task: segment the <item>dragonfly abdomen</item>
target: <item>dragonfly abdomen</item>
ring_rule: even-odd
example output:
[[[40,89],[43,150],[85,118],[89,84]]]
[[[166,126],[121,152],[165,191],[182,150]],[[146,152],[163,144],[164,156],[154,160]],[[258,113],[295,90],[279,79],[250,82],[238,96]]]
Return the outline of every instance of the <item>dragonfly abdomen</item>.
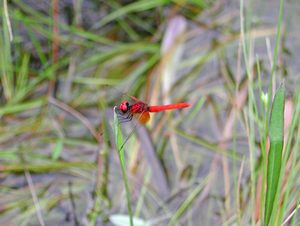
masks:
[[[191,106],[191,104],[187,103],[176,103],[174,104],[165,105],[157,106],[149,106],[148,108],[149,112],[158,112],[168,110],[176,109],[185,108]]]

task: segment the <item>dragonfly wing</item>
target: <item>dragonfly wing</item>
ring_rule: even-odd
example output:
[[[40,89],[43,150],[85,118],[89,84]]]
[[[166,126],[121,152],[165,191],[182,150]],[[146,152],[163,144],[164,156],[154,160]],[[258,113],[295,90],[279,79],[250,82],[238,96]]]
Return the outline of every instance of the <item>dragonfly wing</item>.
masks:
[[[139,114],[135,114],[135,116],[133,120],[131,121],[133,121],[132,125],[134,125],[130,132],[129,133],[124,141],[124,142],[119,151],[121,150],[132,135],[138,131],[138,130],[142,125],[147,123],[150,119],[150,115],[148,111],[144,111],[143,113]],[[123,126],[123,125],[123,124],[127,124],[129,123],[121,123],[121,130]],[[125,125],[124,126],[127,126]]]
[[[105,93],[105,99],[109,106],[118,106],[124,101],[128,101],[130,104],[131,105],[137,101],[142,102],[142,101],[124,92],[119,91],[119,90],[112,86],[106,85],[105,85],[103,89]]]
[[[132,130],[130,132],[126,137],[126,138],[123,143],[120,149],[120,150],[117,151],[119,151],[122,149],[132,135],[137,132],[137,131],[142,125],[140,123],[136,123]],[[121,127],[122,129],[122,126]]]

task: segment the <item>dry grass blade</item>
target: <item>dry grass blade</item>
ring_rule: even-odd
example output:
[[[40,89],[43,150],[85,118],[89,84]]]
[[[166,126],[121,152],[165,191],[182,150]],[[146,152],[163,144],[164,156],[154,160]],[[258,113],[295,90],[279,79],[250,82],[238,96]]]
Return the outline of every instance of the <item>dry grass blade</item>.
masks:
[[[30,188],[31,193],[36,209],[36,210],[40,224],[40,225],[45,226],[45,225],[42,214],[38,199],[35,191],[29,171],[25,168],[24,170],[27,181]]]
[[[74,109],[70,107],[66,104],[60,101],[59,101],[51,96],[48,97],[49,102],[50,102],[63,109],[79,119],[90,131],[93,135],[98,141],[100,144],[100,134],[95,130],[93,125],[89,122],[89,120],[80,113]]]

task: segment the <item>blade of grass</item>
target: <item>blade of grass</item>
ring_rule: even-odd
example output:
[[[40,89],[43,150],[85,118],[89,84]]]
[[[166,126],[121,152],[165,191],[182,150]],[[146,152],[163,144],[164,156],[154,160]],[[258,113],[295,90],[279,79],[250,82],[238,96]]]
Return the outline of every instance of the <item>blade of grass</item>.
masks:
[[[202,181],[202,183],[197,186],[187,198],[179,208],[167,225],[168,226],[172,225],[178,220],[181,215],[192,202],[208,182],[209,180],[208,176],[207,178]]]
[[[1,77],[1,81],[3,85],[3,88],[5,96],[7,101],[11,101],[13,97],[14,87],[13,78],[12,67],[11,46],[9,34],[9,25],[6,23],[10,20],[6,20],[5,10],[2,10],[2,21],[6,21],[4,22],[3,23],[3,28],[1,29],[0,38],[0,64],[2,73]]]
[[[16,86],[16,93],[17,93],[23,90],[25,87],[27,83],[28,79],[28,72],[29,66],[30,54],[27,52],[25,52],[24,56],[22,58],[22,63],[19,74],[17,77]]]
[[[62,138],[58,138],[56,142],[52,152],[52,160],[56,160],[54,161],[58,160],[59,156],[60,157],[62,149],[63,149],[63,143],[64,143]]]
[[[147,31],[152,34],[156,33],[155,32],[155,30],[152,25],[148,23],[142,19],[137,16],[132,14],[128,14],[127,17],[130,21],[137,25],[142,29]],[[115,11],[118,10],[123,7],[120,3],[113,1],[105,1],[102,3],[106,4],[114,9]]]
[[[3,3],[4,7],[4,11],[5,17],[9,32],[10,37],[10,41],[14,40],[13,39],[13,35],[12,33],[11,24],[9,18],[8,10],[7,5],[7,0],[4,0]]]
[[[127,23],[128,22],[122,19],[116,19],[116,20],[124,30],[124,31],[128,32],[127,33],[133,41],[136,41],[140,39],[139,35],[135,32],[133,28]]]
[[[283,218],[286,213],[286,209],[288,204],[292,202],[290,196],[292,196],[293,184],[296,180],[298,177],[298,172],[296,168],[297,155],[298,157],[299,155],[300,137],[300,130],[297,131],[297,126],[299,125],[300,113],[300,89],[298,89],[298,91],[296,95],[295,96],[294,107],[292,119],[289,129],[288,134],[294,134],[296,135],[294,136],[289,135],[289,136],[284,146],[284,151],[283,164],[282,168],[286,168],[286,164],[289,160],[287,159],[293,157],[291,166],[289,167],[290,169],[289,177],[288,182],[286,187],[286,191],[284,195],[284,201],[283,201],[280,215],[279,222],[283,222]],[[280,178],[280,182],[283,177],[284,172],[283,171]],[[295,211],[295,215],[297,215],[297,208]],[[285,119],[289,116],[285,115]],[[297,205],[298,207],[300,199],[297,204]],[[287,126],[285,123],[285,127]],[[295,224],[290,224],[293,225]]]
[[[278,185],[281,168],[282,159],[283,141],[284,112],[285,96],[284,81],[280,86],[275,95],[272,107],[270,119],[269,135],[270,141],[270,146],[268,158],[267,179],[267,187],[265,208],[264,221],[265,226],[269,225],[271,218],[276,197],[280,193],[280,189],[278,189]]]
[[[300,195],[297,203],[297,209],[296,207],[295,211],[292,212],[291,215],[293,214],[294,215],[292,224],[290,225],[295,225],[296,218],[298,210],[300,209],[300,204],[299,206],[300,200]],[[284,224],[285,223],[281,224],[284,225]],[[300,223],[296,224],[299,225],[299,224]]]
[[[48,61],[46,56],[43,50],[42,46],[34,33],[31,26],[28,24],[24,23],[24,25],[31,39],[33,44],[34,44],[35,50],[36,50],[40,60],[44,67],[46,67],[47,63],[47,61]]]
[[[133,221],[131,208],[130,199],[130,192],[128,186],[127,178],[126,174],[124,156],[124,148],[123,141],[119,119],[116,112],[116,106],[114,109],[114,129],[116,146],[118,151],[119,158],[121,165],[123,176],[124,183],[126,192],[128,205],[128,209],[130,220],[130,225],[133,226]]]
[[[0,111],[0,115],[7,114],[11,114],[21,112],[35,108],[41,107],[43,106],[45,102],[45,98],[40,98],[31,101],[27,101],[23,103],[18,104],[13,106],[8,104],[1,108]]]
[[[98,192],[93,208],[94,210],[91,216],[90,226],[96,225],[98,214],[98,213],[102,211],[102,208],[101,203],[104,199],[104,203],[105,202],[107,207],[111,206],[110,200],[107,196],[108,191],[107,189],[109,172],[108,163],[108,157],[109,141],[106,141],[102,139],[103,141],[103,150],[98,152],[97,163],[97,179],[95,187],[99,192]],[[102,125],[102,131],[106,131],[108,130],[105,118],[105,114],[104,112],[106,107],[105,103],[102,98],[99,94],[99,111],[101,115]]]
[[[186,116],[188,121],[192,122],[192,121],[197,115],[198,113],[199,115],[200,110],[204,104],[206,100],[206,98],[202,97],[195,105],[194,109],[192,109],[190,113]]]
[[[151,9],[152,8],[162,6],[170,2],[168,1],[170,0],[153,0],[151,1],[145,0],[141,1],[137,1],[122,7],[120,9],[113,11],[114,12],[105,17],[97,23],[92,27],[93,30],[97,29],[113,20],[114,20],[119,17],[128,13],[138,12]]]
[[[265,119],[269,118],[268,117],[270,107],[271,99],[271,92],[273,87],[272,85],[273,83],[274,71],[275,73],[277,55],[277,51],[279,44],[280,31],[283,6],[283,0],[281,0],[280,3],[279,15],[278,20],[277,34],[276,39],[276,43],[275,48],[273,61],[272,70],[270,81],[270,86],[268,92],[268,98],[269,96],[268,102],[266,105],[265,115]],[[268,130],[267,131],[268,124],[268,120],[265,120],[264,125],[264,135],[265,141],[267,136]],[[263,182],[266,180],[264,179],[269,176],[264,174],[263,174]],[[267,212],[265,208],[265,210],[265,215]],[[268,182],[268,178],[267,178],[267,182]],[[266,219],[265,217],[265,221],[266,223]],[[267,201],[266,202],[267,204]],[[266,215],[265,216],[266,218]]]
[[[244,59],[246,68],[246,72],[248,81],[248,113],[249,119],[248,123],[249,135],[249,148],[251,175],[250,174],[251,188],[251,194],[252,216],[252,225],[254,225],[254,221],[255,217],[254,215],[255,211],[254,208],[255,204],[255,200],[254,198],[256,193],[255,180],[256,182],[255,165],[255,137],[251,134],[255,134],[254,127],[256,119],[255,116],[255,112],[257,112],[257,107],[254,94],[253,73],[251,73],[251,69],[250,62],[251,62],[250,43],[251,40],[247,31],[251,29],[249,29],[249,14],[250,10],[249,9],[246,11],[246,15],[244,15],[244,2],[246,2],[246,7],[247,9],[249,4],[251,8],[251,3],[247,3],[246,1],[242,0],[240,2],[240,28]]]
[[[265,106],[265,111],[266,110],[266,106],[262,104],[264,104],[263,100],[260,97],[260,106],[261,112],[260,117],[263,119],[261,123],[259,123],[261,130],[259,130],[258,129],[261,142],[260,148],[261,146],[261,151],[263,162],[263,166],[266,166],[267,164],[266,154],[267,152],[267,146],[266,144],[267,140],[264,135],[266,134],[265,131],[262,135],[261,129],[263,132],[265,128],[265,124],[264,122],[268,120],[265,117],[267,116],[266,112],[263,111],[263,106]],[[263,172],[261,173],[263,174],[260,192],[260,194],[258,194],[258,191],[256,191],[257,196],[260,195],[261,199],[260,200],[260,221],[263,222],[263,212],[265,200],[265,189],[262,189],[263,186],[264,188],[266,175],[267,172],[266,167],[262,167]],[[261,97],[264,95],[263,94],[262,89],[262,85],[260,73],[260,67],[258,57],[256,54],[257,69],[259,88],[259,92]]]
[[[41,173],[54,172],[62,170],[80,169],[89,170],[93,170],[97,167],[92,163],[88,164],[80,162],[70,162],[72,163],[60,161],[55,161],[57,162],[52,162],[41,164],[27,164],[26,167],[29,172],[34,173]],[[18,164],[2,164],[0,167],[0,173],[4,172],[9,173],[23,173],[25,168],[21,165],[17,163]]]
[[[26,168],[25,166],[24,169],[24,170],[27,181],[30,188],[31,194],[35,205],[36,211],[39,221],[39,222],[41,226],[45,226],[45,224],[44,222],[42,213],[38,199],[37,194],[36,194],[34,186],[29,172]]]
[[[153,64],[160,58],[160,54],[156,52],[158,51],[158,45],[156,44],[151,45],[149,44],[145,45],[144,43],[136,43],[138,44],[133,43],[135,44],[131,44],[121,45],[117,47],[119,48],[113,48],[106,51],[100,53],[94,54],[87,58],[84,65],[81,65],[76,68],[76,72],[83,70],[90,67],[91,66],[111,59],[117,56],[121,56],[123,54],[127,54],[130,52],[137,50],[152,53],[156,53],[151,57],[155,60]],[[148,65],[150,60],[141,65]]]
[[[187,139],[188,140],[200,145],[204,147],[215,151],[231,158],[233,158],[233,156],[232,152],[226,149],[221,148],[216,145],[209,142],[196,136],[189,134],[181,130],[174,127],[169,126],[168,128],[173,131],[180,136]],[[237,154],[235,155],[235,159],[240,161],[243,159],[241,155]]]
[[[17,11],[12,15],[13,19],[17,19],[22,21],[23,22],[34,24],[49,25],[53,25],[53,21],[50,17],[46,17],[44,14],[37,11],[31,8],[26,4],[21,1],[14,1],[22,10],[26,12],[26,15],[21,12],[22,11]],[[121,43],[108,39],[92,32],[88,32],[81,29],[75,26],[70,26],[63,23],[58,23],[59,28],[72,33],[81,37],[86,38],[92,41],[102,43],[102,44],[113,45],[117,46]],[[82,45],[86,45],[83,42]],[[41,29],[41,27],[38,28]]]

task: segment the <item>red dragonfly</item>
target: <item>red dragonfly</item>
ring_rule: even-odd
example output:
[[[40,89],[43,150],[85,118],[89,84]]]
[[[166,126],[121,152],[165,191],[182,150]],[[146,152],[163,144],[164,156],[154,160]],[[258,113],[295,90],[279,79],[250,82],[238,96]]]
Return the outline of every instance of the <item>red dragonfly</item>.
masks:
[[[121,92],[115,88],[114,88],[110,86],[106,85],[106,90],[111,90],[111,89],[115,90],[118,94],[122,96],[121,100],[122,99],[129,99],[124,101],[118,106],[120,107],[116,107],[116,112],[119,119],[119,123],[124,123],[132,121],[132,120],[136,122],[132,130],[129,135],[124,142],[121,148],[119,149],[121,150],[127,141],[134,132],[137,131],[140,126],[149,122],[150,118],[150,113],[176,109],[186,108],[192,105],[189,103],[176,103],[167,105],[151,106],[144,102],[126,93]]]

